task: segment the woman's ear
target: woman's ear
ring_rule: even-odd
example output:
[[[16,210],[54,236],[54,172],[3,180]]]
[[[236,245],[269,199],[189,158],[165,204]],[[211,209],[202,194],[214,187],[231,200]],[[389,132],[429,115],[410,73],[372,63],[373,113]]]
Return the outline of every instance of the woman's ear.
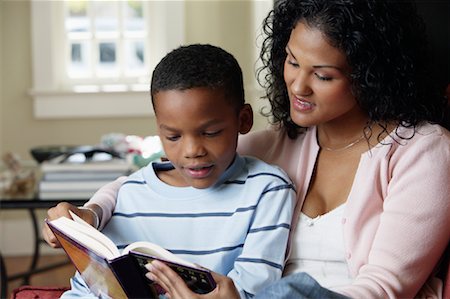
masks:
[[[251,129],[253,125],[253,112],[251,107],[250,104],[244,104],[244,105],[240,111],[239,116],[239,120],[240,124],[239,129],[239,133],[244,134],[248,133]]]

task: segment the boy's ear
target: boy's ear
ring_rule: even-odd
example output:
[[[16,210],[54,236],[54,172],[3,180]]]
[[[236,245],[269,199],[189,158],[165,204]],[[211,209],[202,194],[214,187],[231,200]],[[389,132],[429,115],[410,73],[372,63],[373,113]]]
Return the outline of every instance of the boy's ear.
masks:
[[[248,104],[244,104],[244,105],[240,111],[239,118],[240,125],[239,128],[239,133],[244,134],[248,133],[251,129],[253,125],[253,112],[251,106]]]

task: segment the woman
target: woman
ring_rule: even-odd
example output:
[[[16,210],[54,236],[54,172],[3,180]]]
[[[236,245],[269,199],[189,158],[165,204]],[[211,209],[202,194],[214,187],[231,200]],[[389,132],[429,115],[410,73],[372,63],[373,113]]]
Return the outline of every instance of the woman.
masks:
[[[433,272],[450,239],[450,185],[450,133],[435,123],[440,120],[445,100],[434,94],[427,68],[423,26],[412,5],[403,2],[304,0],[279,1],[264,23],[266,37],[260,54],[264,65],[260,73],[271,109],[267,114],[274,124],[271,129],[242,136],[239,142],[239,154],[256,156],[267,162],[281,166],[297,185],[298,200],[290,253],[284,272],[286,277],[261,293],[260,297],[301,297],[307,285],[318,292],[317,297],[335,295],[324,288],[352,298],[409,298],[428,295],[440,298],[442,284],[433,277]],[[159,263],[153,263],[149,276],[163,286],[172,298],[201,297],[190,292],[168,268]],[[103,207],[103,224],[109,217],[120,180],[99,192],[90,202]],[[228,278],[218,277],[219,291],[205,296],[226,298],[231,290]],[[51,218],[64,213],[67,205],[48,211]]]

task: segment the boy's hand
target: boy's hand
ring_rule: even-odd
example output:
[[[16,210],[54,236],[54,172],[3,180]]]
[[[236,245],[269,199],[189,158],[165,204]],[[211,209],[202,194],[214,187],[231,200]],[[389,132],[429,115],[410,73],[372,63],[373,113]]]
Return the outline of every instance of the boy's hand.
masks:
[[[47,212],[47,220],[53,220],[62,217],[66,217],[70,219],[72,218],[69,213],[69,209],[91,225],[94,225],[95,217],[91,211],[83,209],[79,209],[79,208],[69,203],[65,202],[60,202],[54,207],[50,208]],[[42,229],[42,234],[44,239],[51,247],[56,248],[62,247],[46,223]]]
[[[228,277],[212,272],[212,275],[217,285],[215,289],[209,293],[205,294],[198,294],[190,290],[188,287],[179,275],[162,262],[156,260],[146,265],[146,267],[149,271],[146,276],[157,283],[167,291],[166,296],[171,299],[208,299],[213,298],[222,299],[227,299],[240,298],[237,290],[234,285],[233,281]]]

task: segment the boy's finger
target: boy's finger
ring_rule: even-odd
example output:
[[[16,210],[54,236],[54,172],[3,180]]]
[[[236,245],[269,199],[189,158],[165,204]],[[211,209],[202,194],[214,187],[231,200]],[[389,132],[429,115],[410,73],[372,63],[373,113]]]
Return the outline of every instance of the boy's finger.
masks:
[[[170,297],[174,299],[177,298],[198,298],[195,293],[191,291],[179,275],[162,262],[155,260],[150,264],[148,268],[153,275],[157,277],[160,282],[164,285],[164,289],[169,293]]]
[[[45,222],[44,225],[42,229],[42,234],[43,238],[50,246],[54,248],[58,248],[61,247],[59,242],[53,233],[49,228]]]

